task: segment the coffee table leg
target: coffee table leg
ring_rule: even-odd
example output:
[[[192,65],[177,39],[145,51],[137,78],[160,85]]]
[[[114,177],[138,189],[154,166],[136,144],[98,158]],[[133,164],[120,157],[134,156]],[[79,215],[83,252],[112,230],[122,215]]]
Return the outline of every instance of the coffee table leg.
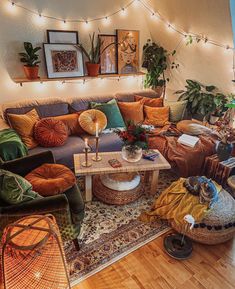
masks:
[[[157,191],[158,180],[159,176],[159,170],[154,170],[156,171],[152,171],[151,174],[152,174],[151,179],[150,191],[150,195],[154,195]]]
[[[91,175],[87,175],[86,177],[85,175],[85,201],[88,202],[92,201],[92,177]]]

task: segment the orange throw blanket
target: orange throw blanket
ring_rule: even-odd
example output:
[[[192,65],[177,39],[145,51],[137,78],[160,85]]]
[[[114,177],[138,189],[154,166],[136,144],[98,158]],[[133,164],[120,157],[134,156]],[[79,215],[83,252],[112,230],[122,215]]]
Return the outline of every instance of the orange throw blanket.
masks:
[[[154,149],[158,149],[164,157],[168,160],[172,167],[176,167],[180,175],[180,176],[184,177],[202,175],[203,166],[206,157],[211,155],[215,153],[215,145],[216,137],[212,135],[199,135],[200,140],[193,148],[183,145],[177,142],[178,136],[166,136],[162,133],[169,131],[181,134],[177,129],[168,126],[158,129],[153,133],[149,135],[149,148]]]

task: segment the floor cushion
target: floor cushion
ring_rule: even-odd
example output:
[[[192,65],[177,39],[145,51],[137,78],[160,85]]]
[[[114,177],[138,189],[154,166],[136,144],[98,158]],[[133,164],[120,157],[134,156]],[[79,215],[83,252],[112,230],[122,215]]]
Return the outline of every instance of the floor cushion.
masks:
[[[126,124],[131,121],[132,122],[135,124],[138,124],[143,122],[144,120],[143,105],[141,101],[136,101],[138,102],[118,102],[118,105],[122,115]]]
[[[80,114],[79,119],[79,123],[84,131],[90,134],[91,135],[95,135],[96,133],[96,123],[98,123],[98,128],[99,132],[103,131],[106,128],[107,124],[107,119],[105,115],[102,111],[94,109],[89,109],[91,110],[87,110]]]
[[[195,135],[206,134],[211,133],[211,129],[207,127],[202,125],[196,121],[188,120],[183,120],[177,123],[177,129],[183,133],[191,135]]]
[[[201,243],[208,244],[218,244],[226,241],[232,238],[235,234],[235,201],[231,195],[227,191],[223,190],[219,193],[219,199],[209,211],[202,221],[198,224],[194,224],[192,231],[188,228],[185,232],[185,226],[182,227],[178,225],[173,221],[171,224],[173,228],[177,231],[181,233],[185,233],[190,238]]]
[[[71,170],[63,165],[59,164],[43,164],[25,176],[25,179],[29,181],[32,185],[34,190],[43,196],[49,196],[59,194],[64,192],[73,186],[76,182],[75,176]]]
[[[145,105],[144,108],[145,117],[144,124],[149,125],[153,125],[157,127],[162,127],[165,125],[169,124],[169,107],[150,107]]]
[[[163,98],[153,98],[145,97],[137,95],[135,95],[135,101],[141,101],[144,105],[152,107],[162,107],[163,105]]]
[[[45,118],[35,123],[34,134],[35,138],[39,144],[43,147],[55,147],[64,145],[68,137],[68,130],[64,123],[60,120],[55,119],[51,118]]]
[[[31,149],[37,146],[37,142],[34,138],[34,127],[36,123],[39,119],[39,115],[35,109],[32,109],[32,110],[24,114],[12,114],[8,113],[7,116],[8,121],[10,125],[20,136],[22,140],[29,149]]]

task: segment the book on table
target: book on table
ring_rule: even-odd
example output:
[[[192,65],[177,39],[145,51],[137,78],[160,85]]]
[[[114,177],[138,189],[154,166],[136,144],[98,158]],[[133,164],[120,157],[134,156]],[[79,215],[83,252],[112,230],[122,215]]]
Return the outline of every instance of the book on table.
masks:
[[[182,144],[193,148],[197,143],[199,140],[199,138],[198,137],[185,134],[181,135],[178,139],[178,142]]]

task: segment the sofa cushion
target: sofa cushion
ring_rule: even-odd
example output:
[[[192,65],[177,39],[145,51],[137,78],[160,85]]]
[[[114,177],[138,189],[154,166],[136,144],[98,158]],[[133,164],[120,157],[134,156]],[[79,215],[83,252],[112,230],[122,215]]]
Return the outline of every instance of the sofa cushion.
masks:
[[[52,118],[58,120],[59,120],[63,122],[66,126],[68,131],[68,135],[79,135],[83,133],[84,133],[84,131],[81,127],[79,123],[79,117],[80,113],[74,113],[70,114],[63,115],[57,116]]]
[[[77,153],[82,153],[84,148],[84,141],[78,136],[69,136],[64,146],[50,148],[50,152],[51,150],[55,159],[56,163],[63,164],[69,168],[73,168],[74,166],[73,159],[73,155]],[[46,151],[48,151],[48,148],[44,148],[39,146],[34,149],[30,150],[29,151],[30,156],[31,155]]]
[[[38,192],[41,196],[49,196],[59,194],[64,192],[70,188],[76,183],[76,179],[73,173],[70,169],[63,165],[59,164],[44,164],[39,167],[35,169],[25,176],[25,179],[32,184],[34,190]]]
[[[91,102],[90,104],[91,108],[93,108],[101,111],[106,115],[107,121],[107,129],[112,128],[125,127],[125,124],[119,108],[115,99],[113,99],[108,102],[104,103]]]
[[[25,114],[20,115],[16,114],[12,114],[8,113],[7,115],[10,125],[20,136],[25,145],[30,149],[31,149],[37,146],[37,142],[34,138],[34,127],[36,123],[39,119],[39,115],[35,109],[32,109],[32,110],[28,112]]]
[[[87,110],[81,113],[79,117],[79,123],[83,130],[88,133],[92,135],[95,135],[96,133],[96,124],[98,124],[98,128],[99,132],[104,130],[106,128],[107,124],[107,119],[104,113],[101,111],[94,109],[89,109],[91,110]]]
[[[183,120],[177,123],[177,129],[183,133],[191,135],[209,134],[213,131],[209,128],[200,124],[199,122],[191,120]]]
[[[16,174],[4,170],[0,170],[0,199],[1,199],[8,204],[11,205],[17,204],[28,201],[33,200],[40,197],[37,193],[33,191],[32,186],[26,179]]]
[[[144,97],[153,98],[157,98],[159,97],[157,93],[153,90],[149,89],[145,90],[142,90],[134,92],[130,92],[118,93],[115,94],[115,98],[119,101],[126,102],[134,102],[135,100],[135,95],[144,96]]]
[[[118,102],[118,105],[124,119],[126,124],[131,121],[135,124],[142,123],[144,120],[143,105],[140,100],[137,102]]]
[[[135,95],[135,101],[141,101],[144,105],[152,107],[162,107],[163,105],[163,98],[153,98],[145,97],[137,95]]]
[[[70,110],[71,113],[77,112],[82,110],[86,110],[90,108],[90,104],[91,102],[95,102],[104,103],[109,101],[113,99],[113,96],[109,95],[105,95],[103,96],[92,96],[83,98],[79,97],[80,98],[74,98],[69,100],[70,106],[69,110]]]
[[[164,106],[169,106],[170,110],[170,121],[175,123],[181,121],[183,119],[185,112],[187,104],[187,101],[165,101],[164,104]]]
[[[35,138],[40,145],[44,147],[52,147],[63,146],[65,143],[68,137],[68,130],[64,123],[60,120],[55,119],[51,118],[45,118],[35,123],[34,134]]]
[[[156,127],[161,127],[167,124],[169,124],[169,107],[154,107],[144,106],[145,117],[144,124],[158,126]]]

